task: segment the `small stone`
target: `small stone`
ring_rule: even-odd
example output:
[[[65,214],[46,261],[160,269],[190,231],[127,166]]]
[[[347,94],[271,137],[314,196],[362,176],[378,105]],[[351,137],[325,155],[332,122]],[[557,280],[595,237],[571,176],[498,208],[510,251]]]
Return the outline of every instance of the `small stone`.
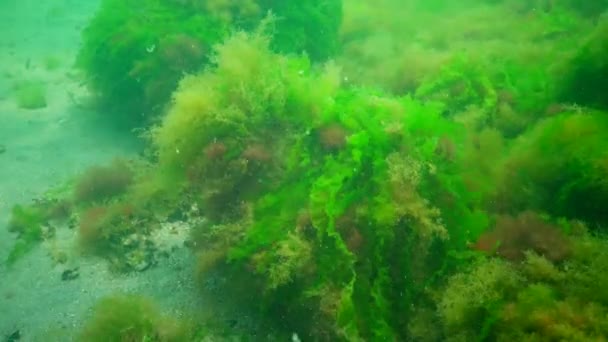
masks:
[[[5,145],[0,144],[0,154],[2,154],[6,152],[6,150],[7,150]]]
[[[10,334],[6,336],[6,341],[8,342],[12,342],[19,341],[21,338],[21,334],[20,330],[16,330]]]
[[[73,269],[68,269],[63,272],[62,271],[61,280],[64,281],[68,281],[76,279],[79,277],[79,268],[77,267]]]

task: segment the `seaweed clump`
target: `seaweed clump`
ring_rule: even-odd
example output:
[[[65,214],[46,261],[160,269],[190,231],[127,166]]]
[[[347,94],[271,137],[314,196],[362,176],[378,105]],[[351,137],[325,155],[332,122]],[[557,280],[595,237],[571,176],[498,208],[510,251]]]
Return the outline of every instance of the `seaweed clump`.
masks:
[[[166,342],[191,341],[192,333],[187,324],[161,314],[160,310],[148,299],[142,297],[129,295],[116,295],[102,299],[93,309],[93,315],[83,328],[79,335],[79,341],[139,341]]]
[[[77,64],[85,72],[90,87],[99,100],[99,104],[121,116],[125,122],[136,125],[153,122],[164,111],[180,79],[186,74],[195,73],[209,64],[212,47],[228,37],[230,32],[237,29],[254,30],[270,11],[279,18],[269,28],[275,35],[273,46],[283,53],[307,53],[317,60],[325,60],[337,52],[337,34],[340,21],[340,0],[322,1],[292,2],[256,1],[240,2],[149,0],[135,2],[130,1],[106,0],[101,3],[100,9],[83,33],[84,44],[78,55]]]
[[[131,164],[126,161],[117,159],[108,165],[91,167],[82,174],[73,187],[73,201],[78,214],[76,241],[80,252],[85,255],[99,256],[108,260],[113,270],[121,272],[134,270],[142,272],[154,264],[154,246],[149,240],[150,233],[159,227],[159,222],[153,216],[147,205],[148,201],[139,201],[131,187],[137,182],[142,183],[138,178],[134,170],[136,163]]]
[[[7,261],[9,265],[13,264],[21,257],[34,247],[35,244],[43,239],[43,224],[45,223],[46,219],[44,212],[40,208],[34,207],[27,207],[18,205],[12,208],[11,218],[8,224],[8,230],[13,233],[17,233],[17,240],[15,245],[9,254]]]
[[[133,124],[139,124],[149,121],[161,112],[182,73],[194,72],[207,61],[206,51],[221,38],[226,27],[211,15],[197,11],[172,1],[143,1],[139,2],[107,0],[102,2],[99,10],[82,34],[84,43],[77,58],[77,66],[84,70],[89,81],[88,84],[99,100],[100,105],[119,115],[130,115],[124,121]]]
[[[495,227],[481,236],[474,246],[476,249],[491,253],[495,253],[502,258],[516,262],[523,260],[526,252],[532,251],[540,255],[553,262],[557,262],[565,260],[571,254],[571,248],[570,243],[559,227],[548,224],[535,213],[531,212],[522,212],[517,217],[513,217],[506,215],[502,215],[498,217]]]
[[[80,252],[85,255],[99,256],[109,261],[112,270],[117,272],[144,271],[155,264],[155,245],[150,241],[150,236],[153,231],[160,228],[159,224],[147,211],[132,204],[126,198],[112,203],[89,206],[81,209],[77,230],[76,241]]]
[[[37,200],[28,205],[16,205],[12,208],[8,226],[9,232],[16,234],[16,241],[9,253],[6,261],[7,265],[11,266],[35,247],[40,242],[44,240],[53,238],[56,228],[56,223],[65,223],[71,216],[73,208],[71,202],[65,199],[49,197]],[[64,257],[56,255],[57,262],[64,262]]]
[[[558,97],[562,102],[574,103],[594,108],[599,108],[604,110],[608,109],[608,101],[605,95],[608,91],[608,66],[606,62],[608,55],[608,18],[601,18],[594,31],[588,35],[582,44],[575,50],[571,54],[557,69],[560,75],[560,79],[558,93]]]
[[[605,291],[598,288],[605,279],[605,270],[608,265],[605,240],[582,233],[574,238],[570,257],[558,264],[532,251],[526,252],[520,263],[513,263],[497,258],[482,258],[471,264],[464,270],[449,277],[446,286],[437,293],[437,310],[439,321],[427,320],[427,330],[438,325],[443,328],[443,336],[448,340],[555,340],[581,341],[600,340],[608,334],[606,327],[606,314],[608,310],[608,303]]]
[[[44,108],[47,106],[46,89],[45,85],[40,81],[24,81],[17,83],[14,87],[15,98],[19,108],[31,110]]]
[[[167,115],[152,134],[159,162],[155,170],[157,182],[187,205],[195,205],[207,219],[193,228],[193,247],[199,255],[201,277],[216,266],[250,275],[254,280],[247,283],[263,293],[264,313],[276,317],[281,329],[293,329],[312,339],[397,339],[404,336],[411,305],[404,305],[404,300],[418,301],[423,298],[422,285],[441,265],[440,259],[449,243],[455,248],[466,248],[465,241],[485,227],[487,221],[484,215],[469,209],[478,205],[478,198],[469,195],[457,173],[462,167],[460,146],[464,127],[442,117],[442,106],[422,103],[409,97],[393,98],[375,91],[342,88],[340,69],[331,63],[316,69],[306,57],[289,57],[273,53],[270,39],[260,30],[252,34],[238,33],[216,48],[213,59],[215,67],[182,79]],[[465,221],[469,231],[455,229]],[[427,197],[422,194],[428,189],[433,189]]]
[[[603,146],[608,146],[608,118],[605,113],[579,107],[574,107],[561,114],[540,121],[524,134],[515,139],[501,169],[497,191],[496,201],[498,211],[515,212],[529,210],[546,212],[554,216],[565,216],[572,219],[578,219],[599,225],[599,229],[608,222],[608,216],[602,205],[608,200],[608,185],[606,178],[608,154]]]
[[[95,166],[88,169],[84,173],[78,180],[74,188],[74,199],[77,203],[86,204],[106,200],[124,194],[133,181],[134,174],[125,161],[120,160],[116,160],[107,166]]]

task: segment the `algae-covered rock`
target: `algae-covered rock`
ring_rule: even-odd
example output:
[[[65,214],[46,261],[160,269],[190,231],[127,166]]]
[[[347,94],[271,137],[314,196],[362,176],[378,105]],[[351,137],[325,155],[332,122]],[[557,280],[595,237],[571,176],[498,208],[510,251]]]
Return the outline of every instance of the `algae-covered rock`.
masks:
[[[226,25],[206,13],[196,13],[191,7],[172,1],[152,1],[148,0],[139,2],[110,0],[106,0],[101,3],[100,9],[83,32],[83,45],[77,57],[77,66],[85,71],[89,87],[99,99],[100,105],[121,115],[127,115],[137,123],[161,111],[164,103],[169,99],[169,95],[183,73],[190,73],[207,61],[207,52],[211,45],[216,44],[225,33]]]
[[[77,58],[77,66],[84,71],[90,87],[102,106],[119,115],[125,116],[136,125],[154,118],[162,113],[180,79],[186,74],[195,73],[210,63],[209,55],[213,46],[219,43],[233,31],[239,30],[254,31],[270,12],[274,20],[266,28],[274,34],[273,49],[286,53],[306,53],[316,60],[323,60],[333,55],[337,50],[337,34],[341,17],[340,0],[295,2],[250,0],[245,2],[225,1],[189,1],[157,0],[132,1],[104,0],[98,12],[83,33],[83,46]]]

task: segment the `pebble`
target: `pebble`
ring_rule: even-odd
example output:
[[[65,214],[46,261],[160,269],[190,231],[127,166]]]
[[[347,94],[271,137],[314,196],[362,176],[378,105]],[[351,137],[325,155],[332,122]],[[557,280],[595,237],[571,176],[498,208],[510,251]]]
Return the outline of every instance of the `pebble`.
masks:
[[[15,330],[14,332],[6,336],[6,341],[8,342],[12,342],[19,341],[21,338],[21,334],[20,330]]]
[[[1,144],[0,145],[0,154],[2,154],[6,152],[6,146]]]
[[[68,281],[76,279],[79,277],[79,268],[77,267],[73,269],[71,269],[65,270],[61,275],[61,280],[64,281]]]

